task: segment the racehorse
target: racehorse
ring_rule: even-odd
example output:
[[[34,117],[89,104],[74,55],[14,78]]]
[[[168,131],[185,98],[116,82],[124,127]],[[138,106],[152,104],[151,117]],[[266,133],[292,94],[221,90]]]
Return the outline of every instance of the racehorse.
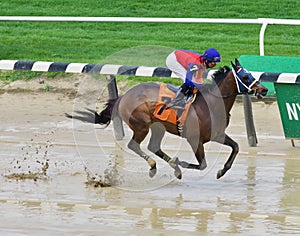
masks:
[[[67,117],[86,121],[92,117],[92,122],[96,124],[108,125],[114,116],[119,116],[130,128],[133,132],[133,136],[127,146],[133,151],[141,157],[145,159],[150,167],[149,174],[152,178],[156,173],[157,169],[155,161],[140,148],[140,144],[151,129],[151,136],[148,145],[148,150],[169,163],[171,167],[175,169],[174,173],[177,178],[182,178],[182,174],[179,166],[191,169],[202,170],[206,168],[207,164],[205,159],[204,144],[210,141],[214,141],[231,147],[231,153],[223,168],[216,173],[218,179],[224,175],[231,167],[239,151],[239,147],[237,143],[224,132],[229,123],[231,109],[238,94],[249,93],[254,93],[259,99],[266,95],[268,90],[245,69],[240,64],[236,58],[235,63],[231,62],[232,68],[225,66],[221,68],[213,74],[213,82],[200,87],[187,115],[184,127],[184,137],[190,145],[199,164],[194,164],[179,160],[177,157],[172,158],[162,151],[161,146],[162,139],[166,131],[175,135],[179,135],[178,125],[157,119],[153,114],[157,101],[160,85],[156,83],[142,83],[133,87],[122,96],[115,99],[110,99],[106,104],[106,108],[99,113],[90,110],[86,117],[82,116],[74,116],[66,114]]]

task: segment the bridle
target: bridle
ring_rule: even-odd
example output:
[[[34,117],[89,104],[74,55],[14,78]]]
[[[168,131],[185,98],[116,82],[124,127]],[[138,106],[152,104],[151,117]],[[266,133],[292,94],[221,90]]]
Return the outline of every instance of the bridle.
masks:
[[[239,68],[237,72],[236,72],[234,68],[232,68],[232,72],[234,76],[236,83],[238,91],[239,94],[248,93],[252,91],[252,88],[254,85],[258,80],[253,77],[252,74],[242,67],[240,66],[236,67]],[[243,76],[246,75],[248,76],[248,80],[247,84],[244,83],[241,78],[245,77]]]
[[[216,97],[225,99],[228,98],[235,96],[239,94],[246,94],[252,91],[252,88],[254,85],[258,80],[253,77],[252,74],[242,67],[241,66],[237,66],[238,70],[236,72],[233,66],[231,70],[232,71],[236,84],[238,92],[235,92],[231,94],[227,95],[220,95],[222,96],[217,95],[214,93],[209,89],[208,92],[212,95]],[[242,79],[246,74],[248,77],[248,82],[246,83],[242,81]]]

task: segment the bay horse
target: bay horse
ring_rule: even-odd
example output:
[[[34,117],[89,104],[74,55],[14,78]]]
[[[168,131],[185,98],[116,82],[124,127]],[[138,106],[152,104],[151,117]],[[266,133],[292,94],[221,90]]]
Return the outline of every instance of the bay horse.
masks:
[[[156,173],[157,169],[155,160],[141,150],[140,145],[151,129],[151,136],[148,145],[148,150],[170,164],[174,171],[175,176],[180,179],[183,177],[179,167],[191,169],[202,170],[206,168],[207,164],[205,159],[204,144],[210,141],[212,141],[229,146],[232,150],[230,155],[223,168],[217,172],[217,179],[221,178],[231,167],[239,151],[239,147],[237,143],[224,132],[229,123],[230,113],[232,107],[238,94],[247,93],[254,93],[259,99],[266,95],[268,90],[245,69],[241,65],[237,59],[235,59],[235,64],[231,61],[232,69],[227,66],[221,68],[213,74],[213,83],[204,85],[200,87],[187,115],[184,127],[185,131],[184,136],[191,147],[198,163],[194,164],[179,160],[177,157],[172,158],[162,151],[161,146],[162,139],[166,131],[175,135],[179,135],[178,126],[169,122],[158,120],[153,114],[157,102],[160,85],[156,83],[142,83],[135,86],[130,89],[122,96],[108,101],[104,110],[99,113],[92,111],[86,112],[87,117],[81,116],[74,116],[66,114],[67,117],[87,121],[88,117],[92,123],[104,125],[108,125],[114,116],[119,116],[130,128],[134,133],[127,147],[146,160],[150,167],[149,174],[152,178]]]

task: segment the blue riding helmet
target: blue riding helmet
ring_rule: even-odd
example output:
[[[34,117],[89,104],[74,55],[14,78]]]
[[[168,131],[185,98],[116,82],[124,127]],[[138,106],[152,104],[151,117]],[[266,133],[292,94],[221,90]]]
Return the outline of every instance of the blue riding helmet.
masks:
[[[202,54],[200,55],[204,58],[203,59],[208,61],[209,62],[219,62],[221,61],[221,57],[219,51],[214,48],[209,48]]]

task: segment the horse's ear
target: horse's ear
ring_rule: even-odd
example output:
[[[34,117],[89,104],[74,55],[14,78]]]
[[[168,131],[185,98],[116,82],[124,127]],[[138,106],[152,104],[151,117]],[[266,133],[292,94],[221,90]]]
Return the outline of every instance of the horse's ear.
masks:
[[[237,58],[235,58],[235,62],[236,66],[241,66],[240,63]]]
[[[236,71],[236,66],[231,60],[231,64],[235,71]]]

